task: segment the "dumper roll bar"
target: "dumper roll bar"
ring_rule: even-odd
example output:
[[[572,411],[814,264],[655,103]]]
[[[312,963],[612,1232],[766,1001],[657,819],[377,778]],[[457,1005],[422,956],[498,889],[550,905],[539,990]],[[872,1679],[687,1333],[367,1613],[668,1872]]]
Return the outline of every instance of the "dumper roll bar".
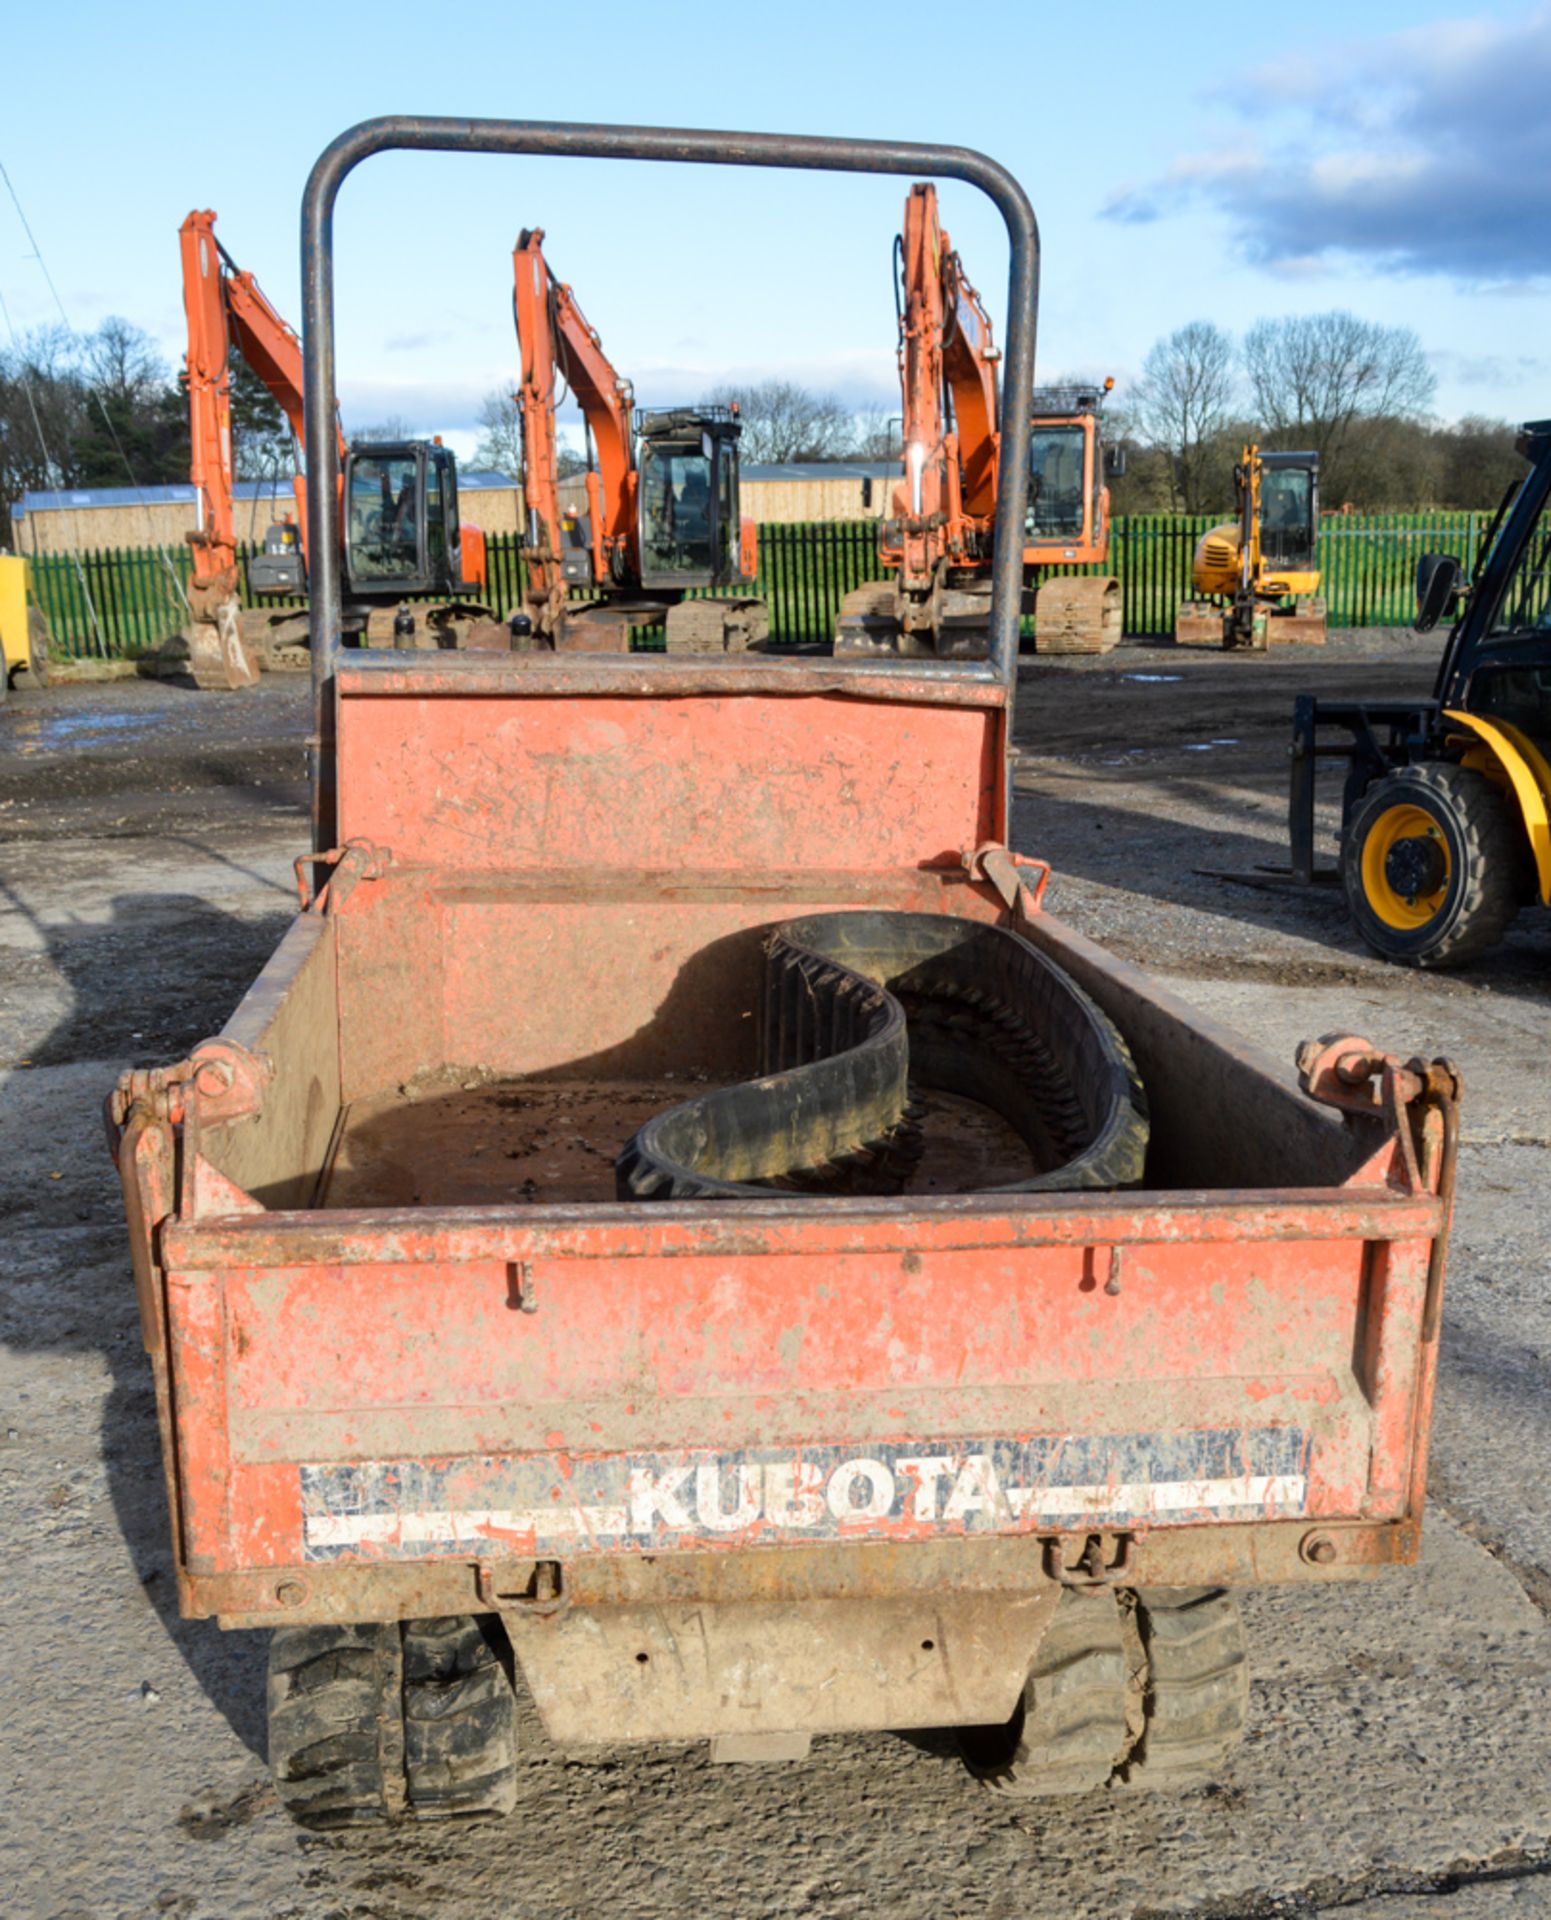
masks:
[[[332,214],[346,176],[371,154],[396,150],[509,153],[956,178],[981,189],[1001,211],[1010,241],[1001,474],[996,513],[988,662],[911,661],[911,674],[956,679],[1002,679],[1011,695],[1016,673],[1039,274],[1039,235],[1033,208],[1017,180],[1000,165],[973,149],[909,142],[721,131],[392,115],[365,120],[337,137],[318,157],[304,191],[301,232],[305,432],[314,726],[309,748],[315,847],[332,845],[334,805],[333,678],[341,645],[341,511],[337,438]]]

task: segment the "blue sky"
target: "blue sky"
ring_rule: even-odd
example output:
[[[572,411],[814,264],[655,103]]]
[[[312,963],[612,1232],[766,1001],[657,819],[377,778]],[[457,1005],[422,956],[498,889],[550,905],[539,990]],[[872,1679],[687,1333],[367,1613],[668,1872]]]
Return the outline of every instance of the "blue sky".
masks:
[[[1157,336],[1203,315],[1238,333],[1262,315],[1340,307],[1416,329],[1434,359],[1440,413],[1551,414],[1551,349],[1545,345],[1551,227],[1551,7],[1303,0],[1298,8],[984,0],[974,10],[899,0],[892,7],[615,4],[543,11],[471,0],[442,10],[388,0],[263,11],[87,0],[68,9],[22,9],[7,21],[9,96],[0,152],[74,325],[88,329],[116,311],[152,331],[172,361],[183,348],[176,228],[191,206],[215,207],[221,239],[290,318],[299,315],[296,227],[301,188],[316,152],[349,123],[385,111],[699,125],[894,137],[979,146],[1012,169],[1031,193],[1043,231],[1040,373],[1114,373],[1123,387]],[[345,187],[339,209],[340,373],[349,424],[397,415],[467,451],[481,395],[514,379],[510,250],[520,227],[543,225],[549,256],[644,401],[690,400],[721,379],[776,373],[888,411],[896,405],[889,261],[906,182],[596,163],[395,154],[369,162]],[[1001,326],[1007,254],[998,215],[970,189],[946,186],[943,221]],[[0,197],[0,293],[20,329],[56,316],[11,204]]]

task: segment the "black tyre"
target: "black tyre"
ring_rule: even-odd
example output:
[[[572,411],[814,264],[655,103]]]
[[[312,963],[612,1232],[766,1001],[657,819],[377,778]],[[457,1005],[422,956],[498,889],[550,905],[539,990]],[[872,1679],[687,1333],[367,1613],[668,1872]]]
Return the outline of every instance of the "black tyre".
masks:
[[[1106,1785],[1131,1742],[1127,1718],[1128,1655],[1120,1608],[1114,1590],[1064,1594],[1037,1652],[1027,1682],[1010,1719],[1004,1725],[961,1729],[960,1746],[967,1766],[990,1790],[1009,1798],[1081,1794]]]
[[[1165,1789],[1197,1784],[1215,1775],[1243,1735],[1249,1704],[1249,1664],[1241,1619],[1233,1596],[1217,1589],[1142,1590],[1137,1596],[1136,1616],[1147,1665],[1145,1708],[1141,1738],[1127,1759],[1120,1777],[1128,1786]]]
[[[299,1825],[318,1830],[392,1822],[490,1816],[510,1811],[515,1801],[515,1699],[506,1668],[479,1618],[460,1616],[406,1624],[286,1628],[272,1634],[268,1686],[270,1764],[278,1798]]]
[[[1439,761],[1408,767],[1384,776],[1367,791],[1348,825],[1342,847],[1342,873],[1349,908],[1362,938],[1381,956],[1396,963],[1432,968],[1457,967],[1500,941],[1519,908],[1524,851],[1522,831],[1503,792],[1482,773]]]

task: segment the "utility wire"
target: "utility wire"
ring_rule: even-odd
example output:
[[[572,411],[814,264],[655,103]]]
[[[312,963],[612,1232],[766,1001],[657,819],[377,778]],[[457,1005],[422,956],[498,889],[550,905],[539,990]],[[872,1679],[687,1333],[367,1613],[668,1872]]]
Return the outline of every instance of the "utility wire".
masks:
[[[114,425],[101,392],[94,387],[91,391],[115,449],[146,516],[148,533],[152,536],[150,543],[159,552],[184,613],[191,614],[190,606],[181,580],[165,548],[155,540],[156,527],[149,503]],[[75,330],[7,170],[0,160],[0,174],[39,268],[65,326],[73,335]]]

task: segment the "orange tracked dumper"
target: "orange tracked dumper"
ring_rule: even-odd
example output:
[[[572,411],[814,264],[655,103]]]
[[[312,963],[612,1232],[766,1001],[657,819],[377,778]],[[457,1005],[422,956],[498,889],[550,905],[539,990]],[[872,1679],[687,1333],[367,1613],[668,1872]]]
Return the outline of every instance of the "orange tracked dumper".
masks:
[[[109,1106],[162,1433],[182,1609],[270,1633],[269,1750],[281,1801],[308,1826],[502,1813],[517,1799],[514,1678],[560,1741],[707,1740],[722,1759],[793,1757],[832,1731],[956,1725],[974,1772],[1010,1795],[1084,1792],[1117,1778],[1164,1788],[1226,1764],[1249,1698],[1237,1587],[1365,1579],[1417,1555],[1458,1115],[1453,1069],[1330,1036],[1300,1052],[1300,1085],[1044,910],[1046,869],[1006,845],[1037,269],[1034,216],[1016,180],[978,153],[891,142],[400,118],[355,127],[321,156],[304,200],[317,833],[293,926],[223,1031],[170,1068],[126,1074]],[[984,659],[342,652],[330,225],[337,186],[368,155],[399,146],[940,175],[981,187],[1010,236],[1007,483],[999,495]]]

